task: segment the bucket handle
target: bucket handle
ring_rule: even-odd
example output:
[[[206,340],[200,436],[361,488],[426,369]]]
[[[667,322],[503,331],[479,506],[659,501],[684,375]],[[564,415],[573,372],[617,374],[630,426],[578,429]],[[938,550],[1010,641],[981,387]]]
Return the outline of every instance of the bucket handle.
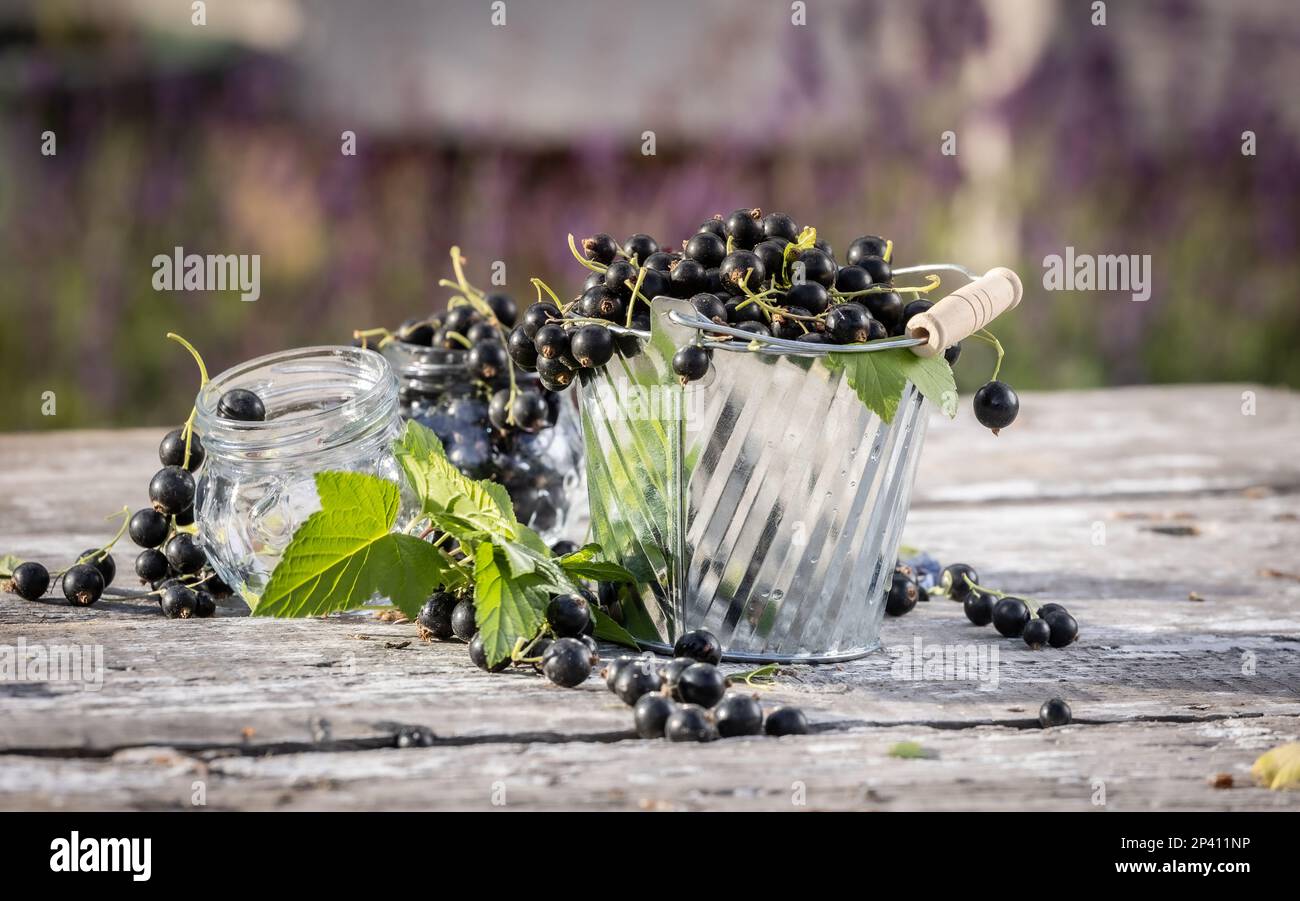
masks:
[[[922,357],[933,356],[985,327],[1000,314],[1016,307],[1022,298],[1022,282],[1013,270],[998,266],[944,297],[928,310],[914,316],[908,321],[907,336],[924,341],[911,347],[912,352]]]

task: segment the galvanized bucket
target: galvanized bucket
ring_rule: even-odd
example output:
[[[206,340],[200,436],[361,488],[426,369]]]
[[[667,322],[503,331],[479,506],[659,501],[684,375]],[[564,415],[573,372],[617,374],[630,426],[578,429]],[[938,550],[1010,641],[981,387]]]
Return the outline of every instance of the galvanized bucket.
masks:
[[[926,427],[927,403],[908,383],[892,423],[886,424],[863,404],[839,372],[809,353],[814,344],[792,349],[776,339],[760,352],[716,352],[707,378],[681,387],[670,366],[676,349],[697,339],[701,319],[688,302],[658,297],[652,304],[652,330],[639,341],[639,353],[617,356],[602,369],[582,371],[581,408],[594,539],[639,581],[620,603],[624,626],[649,649],[668,650],[681,632],[704,627],[719,637],[726,659],[762,662],[833,662],[861,657],[878,646],[878,634]],[[925,344],[925,338],[907,337],[870,346],[881,349]]]

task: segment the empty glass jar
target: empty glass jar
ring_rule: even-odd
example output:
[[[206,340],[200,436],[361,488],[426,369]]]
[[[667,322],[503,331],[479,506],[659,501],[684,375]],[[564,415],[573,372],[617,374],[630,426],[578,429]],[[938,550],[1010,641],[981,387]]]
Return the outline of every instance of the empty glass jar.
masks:
[[[398,377],[401,415],[427,425],[442,441],[449,460],[471,478],[497,480],[508,489],[518,519],[541,534],[550,544],[563,539],[583,543],[589,522],[582,439],[573,393],[560,394],[543,389],[535,375],[516,371],[517,389],[536,391],[546,399],[551,412],[550,425],[533,435],[516,429],[494,429],[487,415],[492,392],[510,387],[508,375],[487,383],[474,379],[466,367],[466,352],[393,341],[382,348]]]
[[[284,351],[248,361],[213,378],[198,395],[196,425],[207,455],[197,488],[196,509],[199,532],[211,564],[223,580],[252,603],[263,592],[275,566],[298,526],[320,507],[313,476],[320,471],[337,470],[374,474],[403,485],[400,469],[389,444],[401,432],[397,377],[380,353],[358,348],[325,346]],[[255,391],[266,407],[265,422],[234,421],[216,416],[218,399],[232,387]],[[406,525],[415,511],[413,495],[403,486],[403,508],[397,525]]]

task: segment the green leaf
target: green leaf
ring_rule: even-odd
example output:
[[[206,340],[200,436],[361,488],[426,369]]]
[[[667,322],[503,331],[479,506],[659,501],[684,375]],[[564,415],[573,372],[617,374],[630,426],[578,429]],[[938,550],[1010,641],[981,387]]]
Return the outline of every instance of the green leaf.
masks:
[[[518,528],[509,496],[503,486],[487,481],[475,481],[462,474],[447,460],[440,441],[430,430],[414,421],[408,421],[402,436],[393,443],[394,454],[420,500],[423,513],[431,517],[435,524],[451,532],[461,543],[476,544],[483,538],[479,533],[498,534],[514,539]]]
[[[636,579],[632,573],[618,564],[600,560],[602,549],[598,544],[588,544],[571,554],[559,558],[559,564],[569,576],[579,579],[586,579],[599,581],[635,583]]]
[[[639,650],[640,646],[634,637],[602,610],[592,607],[592,612],[595,618],[594,637]]]
[[[319,615],[361,606],[377,595],[387,598],[409,616],[414,617],[432,589],[445,581],[449,567],[443,555],[429,544],[409,535],[392,533],[400,508],[399,486],[376,476],[346,472],[321,472],[315,477],[322,508],[299,526],[253,611],[256,616],[295,617]]]
[[[937,405],[950,417],[955,416],[957,405],[957,394],[951,368],[941,354],[923,359],[906,348],[890,350],[852,353],[832,352],[825,356],[827,366],[833,371],[843,370],[848,383],[865,405],[887,423],[892,422],[908,380],[912,382],[923,395]]]
[[[894,744],[889,750],[889,756],[902,759],[931,759],[937,757],[936,753],[926,749],[918,743],[913,741],[905,741]]]
[[[510,655],[518,638],[532,636],[540,628],[550,595],[543,578],[537,575],[511,576],[502,551],[490,542],[482,542],[475,552],[475,596],[476,618],[490,666]]]
[[[12,576],[13,572],[23,561],[19,558],[11,554],[0,557],[0,579],[6,579]]]

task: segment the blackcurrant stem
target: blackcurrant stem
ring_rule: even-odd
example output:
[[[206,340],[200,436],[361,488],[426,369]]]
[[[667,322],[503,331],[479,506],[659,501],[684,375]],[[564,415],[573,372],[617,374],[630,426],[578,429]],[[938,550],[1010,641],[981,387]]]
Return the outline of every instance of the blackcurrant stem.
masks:
[[[632,288],[632,297],[629,303],[626,318],[625,326],[630,329],[632,326],[632,320],[634,315],[636,299],[640,296],[640,289],[644,280],[646,271],[644,267],[638,270],[637,278]],[[625,284],[630,282],[630,280],[625,280]],[[648,299],[646,304],[649,305]]]
[[[883,261],[887,263],[890,261],[892,254],[893,243],[892,239],[886,239],[886,246],[882,257]]]
[[[165,337],[180,344],[189,351],[199,368],[201,379],[199,391],[201,392],[209,380],[208,374],[205,363],[196,348],[179,334],[168,332]],[[197,405],[194,405],[183,427],[183,433],[185,437],[185,451],[183,456],[182,467],[188,470],[190,460],[193,429],[194,422],[197,414]]]
[[[363,347],[369,345],[367,339],[378,334],[382,336],[380,340],[374,344],[374,348],[379,348],[397,339],[388,329],[382,327],[363,330],[354,330],[353,337],[363,342]],[[423,324],[431,324],[429,320],[425,320]]]
[[[586,268],[595,272],[602,273],[606,271],[607,267],[587,258],[581,254],[576,245],[575,237],[571,232],[568,236],[568,245],[573,255],[578,262]]]
[[[996,381],[998,377],[1005,353],[1001,344],[995,336],[987,329],[981,329],[980,331],[973,333],[972,337],[977,337],[993,345],[997,354],[996,358],[995,367],[992,375],[990,381]]]
[[[557,295],[541,278],[534,277],[530,279],[538,291],[538,299],[541,300],[541,292],[544,291],[551,299],[554,304],[558,307],[564,306]]]
[[[930,283],[924,286],[912,286],[874,285],[860,291],[852,292],[840,292],[834,289],[830,290],[831,296],[843,302],[860,296],[889,293],[910,294],[926,294],[936,289],[940,284],[940,277],[932,274],[925,277]]]
[[[472,347],[472,343],[462,334],[455,332],[445,332],[444,337],[452,339],[463,345],[467,349]]]

